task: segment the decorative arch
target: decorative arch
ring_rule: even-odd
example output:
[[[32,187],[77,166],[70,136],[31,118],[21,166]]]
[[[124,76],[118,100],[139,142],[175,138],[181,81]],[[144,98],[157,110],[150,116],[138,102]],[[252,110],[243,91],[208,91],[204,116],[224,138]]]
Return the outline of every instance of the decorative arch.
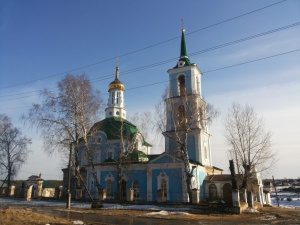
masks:
[[[113,190],[114,176],[110,173],[108,173],[105,178],[106,186],[106,195],[108,199],[112,199],[113,197]]]
[[[164,196],[168,201],[169,199],[169,176],[167,176],[167,175],[163,170],[159,175],[158,177],[157,175],[157,190],[163,190]]]
[[[134,191],[134,199],[139,199],[140,197],[140,184],[138,180],[134,180],[132,184],[132,187]]]
[[[210,200],[214,200],[217,199],[217,188],[215,184],[210,184],[209,187],[209,198]]]
[[[184,74],[182,74],[178,76],[178,92],[179,96],[185,96],[186,90],[186,78]]]

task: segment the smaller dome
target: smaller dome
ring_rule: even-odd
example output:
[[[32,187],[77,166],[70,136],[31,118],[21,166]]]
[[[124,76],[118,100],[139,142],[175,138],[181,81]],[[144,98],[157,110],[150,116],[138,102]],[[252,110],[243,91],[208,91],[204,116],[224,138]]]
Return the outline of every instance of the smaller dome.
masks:
[[[125,88],[124,84],[120,81],[119,80],[117,77],[114,81],[109,84],[109,90],[114,89],[124,90]]]
[[[116,70],[115,80],[109,84],[109,90],[114,89],[123,90],[124,92],[125,87],[123,83],[118,79],[119,77],[119,69],[117,65]]]

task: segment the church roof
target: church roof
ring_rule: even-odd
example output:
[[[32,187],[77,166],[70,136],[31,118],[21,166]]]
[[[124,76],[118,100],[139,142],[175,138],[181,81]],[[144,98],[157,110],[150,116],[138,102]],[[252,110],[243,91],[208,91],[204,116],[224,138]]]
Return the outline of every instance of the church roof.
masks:
[[[136,150],[132,151],[134,152],[129,153],[129,156],[130,160],[135,161],[139,161],[140,163],[140,161],[144,162],[149,161],[148,157],[144,152]]]
[[[136,126],[128,121],[119,117],[110,117],[112,118],[107,118],[94,124],[92,128],[91,127],[91,131],[101,131],[105,132],[108,140],[116,139],[120,139],[121,134],[121,130],[124,137],[133,137],[134,134],[138,132],[138,130]]]
[[[210,175],[206,177],[206,180],[211,181],[231,181],[231,175],[229,174],[224,174],[220,175]]]
[[[48,181],[43,180],[43,182],[42,187],[45,188],[55,188],[56,186]]]
[[[149,143],[145,141],[144,140],[143,145],[148,147],[152,147],[153,146]]]

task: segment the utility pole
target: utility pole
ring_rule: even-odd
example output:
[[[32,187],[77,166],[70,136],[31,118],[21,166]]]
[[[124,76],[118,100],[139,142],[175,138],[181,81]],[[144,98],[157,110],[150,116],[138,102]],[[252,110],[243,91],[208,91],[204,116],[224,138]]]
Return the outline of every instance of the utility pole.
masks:
[[[279,206],[279,201],[277,193],[276,184],[275,183],[274,176],[272,176],[273,180],[273,184],[275,189],[276,197],[278,208]]]
[[[71,184],[71,164],[72,148],[72,142],[70,142],[70,149],[69,156],[68,171],[68,181],[67,200],[66,208],[69,209],[70,209],[71,201],[71,189],[70,191],[71,187],[70,188]]]

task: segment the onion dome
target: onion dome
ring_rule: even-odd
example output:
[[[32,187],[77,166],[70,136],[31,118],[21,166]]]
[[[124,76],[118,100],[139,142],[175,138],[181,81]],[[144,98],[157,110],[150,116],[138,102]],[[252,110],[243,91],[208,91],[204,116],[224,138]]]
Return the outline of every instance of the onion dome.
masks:
[[[109,84],[109,90],[116,89],[124,91],[125,87],[123,83],[119,80],[119,69],[117,65],[116,69],[116,73],[115,80]]]

